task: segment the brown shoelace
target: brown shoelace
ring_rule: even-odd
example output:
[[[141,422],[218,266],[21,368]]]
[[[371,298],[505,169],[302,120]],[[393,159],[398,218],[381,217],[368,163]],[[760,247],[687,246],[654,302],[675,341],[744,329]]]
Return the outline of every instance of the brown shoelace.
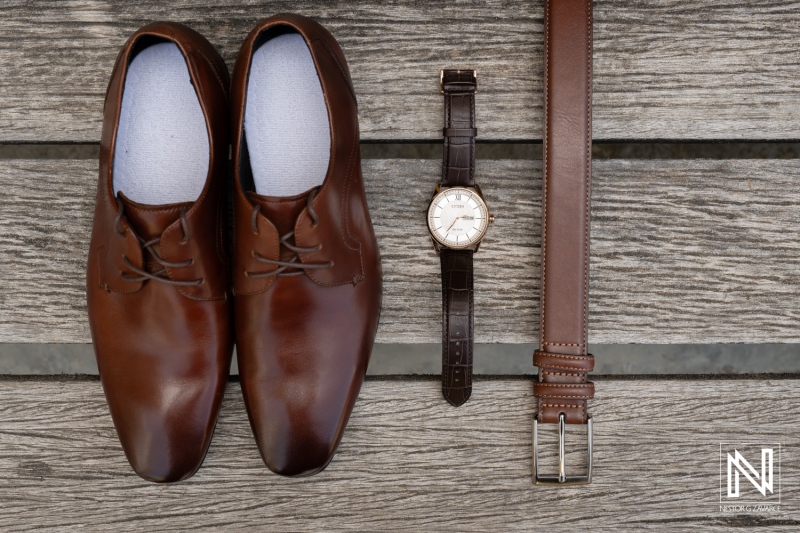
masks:
[[[294,241],[294,234],[291,230],[280,238],[280,244],[295,254],[289,260],[275,260],[264,257],[256,251],[251,252],[253,256],[260,262],[279,267],[267,272],[244,272],[248,277],[256,279],[274,276],[293,276],[303,274],[305,270],[329,268],[333,266],[333,261],[322,263],[304,263],[300,262],[297,254],[317,252],[321,247],[319,244],[313,247],[299,247],[289,241]],[[318,224],[319,218],[313,207],[312,202],[320,187],[316,187],[310,192],[307,199],[307,211],[312,220],[312,227]],[[262,206],[256,204],[253,212],[251,221],[253,234],[258,234],[257,218]],[[287,269],[299,269],[291,271]]]
[[[131,231],[140,243],[143,250],[149,251],[154,259],[162,268],[154,272],[149,272],[133,265],[126,256],[123,256],[124,265],[139,276],[132,276],[120,271],[120,276],[124,281],[133,282],[138,282],[150,279],[176,286],[195,286],[200,285],[205,281],[201,279],[189,281],[172,280],[166,274],[166,268],[180,268],[192,265],[195,261],[191,259],[180,262],[173,262],[167,261],[160,256],[156,247],[160,243],[161,237],[149,240],[145,240],[136,233],[131,226]],[[120,230],[119,223],[124,213],[124,204],[118,196],[116,199],[118,210],[114,223],[114,227],[119,235],[124,236],[124,232]],[[188,242],[190,237],[189,227],[186,218],[186,209],[181,209],[180,218],[184,236],[180,242],[184,244]]]

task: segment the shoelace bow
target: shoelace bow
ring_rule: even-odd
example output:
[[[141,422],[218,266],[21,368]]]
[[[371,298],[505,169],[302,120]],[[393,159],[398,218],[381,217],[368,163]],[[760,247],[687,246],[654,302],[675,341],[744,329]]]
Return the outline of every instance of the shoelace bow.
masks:
[[[298,253],[312,253],[317,251],[321,248],[321,244],[311,247],[300,247],[290,242],[294,240],[294,232],[290,231],[280,238],[280,244],[295,254],[290,260],[275,260],[264,257],[255,250],[251,254],[260,262],[279,267],[267,272],[244,272],[248,277],[256,279],[274,276],[289,276],[302,275],[305,270],[329,268],[333,266],[333,261],[322,263],[305,263],[299,262]],[[307,211],[312,220],[312,227],[318,224],[319,218],[313,207],[312,202],[319,189],[319,186],[310,192],[307,199]],[[251,218],[252,230],[254,234],[258,234],[257,218],[262,206],[256,204]],[[288,272],[287,269],[299,269]]]
[[[195,261],[191,259],[180,262],[170,262],[161,257],[156,247],[160,242],[161,236],[147,241],[140,236],[130,227],[132,234],[137,238],[143,250],[149,251],[156,262],[161,265],[161,269],[154,272],[149,272],[132,264],[127,257],[123,255],[123,264],[139,276],[132,276],[120,271],[120,276],[124,281],[133,282],[138,282],[150,279],[176,286],[197,286],[203,283],[203,279],[189,281],[173,280],[166,276],[166,268],[180,268],[192,265]],[[119,235],[124,236],[124,232],[120,230],[119,223],[124,213],[124,204],[118,196],[116,199],[118,210],[114,223],[114,227]],[[184,244],[188,242],[190,237],[189,227],[186,218],[186,209],[181,209],[180,218],[184,236],[180,243]]]

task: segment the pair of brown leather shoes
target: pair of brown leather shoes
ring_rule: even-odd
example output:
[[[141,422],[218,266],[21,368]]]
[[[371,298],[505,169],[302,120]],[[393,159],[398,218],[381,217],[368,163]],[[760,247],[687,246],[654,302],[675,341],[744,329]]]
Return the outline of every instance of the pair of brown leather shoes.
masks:
[[[95,215],[88,261],[87,296],[90,324],[102,383],[123,449],[134,470],[147,480],[170,482],[187,478],[200,467],[210,443],[227,380],[235,339],[245,404],[262,458],[271,471],[286,475],[313,474],[323,469],[334,455],[362,383],[377,329],[381,290],[380,259],[362,184],[356,101],[344,55],[332,35],[310,18],[281,14],[263,21],[249,34],[240,50],[230,90],[226,66],[212,45],[199,34],[181,24],[157,23],[140,28],[126,43],[116,61],[106,97]],[[226,181],[230,140],[233,147],[233,241],[228,245]]]

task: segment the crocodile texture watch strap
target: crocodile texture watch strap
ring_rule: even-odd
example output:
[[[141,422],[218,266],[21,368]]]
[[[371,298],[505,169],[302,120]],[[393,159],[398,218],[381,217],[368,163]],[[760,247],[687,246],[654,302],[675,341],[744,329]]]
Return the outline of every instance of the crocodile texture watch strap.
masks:
[[[477,87],[475,71],[469,70],[443,70],[441,74],[441,90],[444,95],[444,147],[441,184],[445,187],[459,186],[472,188],[475,184],[474,176],[475,170],[475,139],[477,132],[475,125],[475,94]]]
[[[440,251],[441,264],[443,305],[442,334],[442,391],[446,400],[454,406],[460,406],[468,400],[471,394],[473,353],[473,251],[468,249],[463,250],[444,249]]]
[[[594,359],[587,351],[587,308],[588,299],[591,145],[592,0],[546,0],[545,12],[545,95],[543,161],[543,196],[541,302],[541,348],[534,353],[533,364],[539,368],[538,380],[534,385],[534,394],[538,399],[538,423],[557,423],[562,413],[567,424],[587,423],[587,400],[594,396],[594,385],[587,381],[587,373],[593,369]]]
[[[473,332],[473,251],[469,249],[459,250],[444,248],[440,249],[443,307],[442,334],[442,391],[446,400],[454,406],[460,406],[470,398],[472,388]],[[444,147],[442,171],[442,187],[475,187],[475,140],[476,134],[474,105],[477,86],[475,72],[471,70],[443,70],[441,74],[441,89],[444,96]]]

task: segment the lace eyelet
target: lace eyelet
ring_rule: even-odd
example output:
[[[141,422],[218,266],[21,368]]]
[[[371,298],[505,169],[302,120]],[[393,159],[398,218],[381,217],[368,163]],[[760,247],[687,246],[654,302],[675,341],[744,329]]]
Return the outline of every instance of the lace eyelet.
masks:
[[[318,251],[317,252],[321,250],[322,250],[322,245],[321,243],[316,246],[316,250],[314,251]]]

